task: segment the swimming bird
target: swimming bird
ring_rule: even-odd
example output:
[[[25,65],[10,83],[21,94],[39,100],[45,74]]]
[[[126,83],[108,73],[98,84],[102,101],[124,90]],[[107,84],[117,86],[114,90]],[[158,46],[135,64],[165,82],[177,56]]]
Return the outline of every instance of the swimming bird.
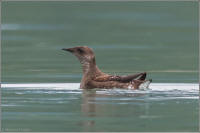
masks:
[[[151,81],[152,80],[145,80],[146,76],[146,72],[135,74],[123,76],[116,76],[107,74],[101,71],[96,64],[95,55],[92,49],[86,46],[77,46],[79,47],[67,48],[66,48],[61,49],[69,52],[76,56],[80,62],[82,66],[83,74],[82,79],[80,84],[80,88],[83,89],[103,88],[107,89],[112,88],[117,88],[134,89],[138,89],[140,86],[141,85],[147,81],[148,81],[148,85]]]

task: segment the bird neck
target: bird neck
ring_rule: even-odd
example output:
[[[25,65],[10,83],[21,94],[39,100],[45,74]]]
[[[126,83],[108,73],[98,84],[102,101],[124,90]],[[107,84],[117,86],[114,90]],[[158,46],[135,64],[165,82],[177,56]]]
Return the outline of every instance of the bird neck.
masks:
[[[102,73],[96,65],[96,61],[94,57],[92,60],[88,62],[89,61],[80,63],[82,64],[83,76],[92,77],[101,75]]]

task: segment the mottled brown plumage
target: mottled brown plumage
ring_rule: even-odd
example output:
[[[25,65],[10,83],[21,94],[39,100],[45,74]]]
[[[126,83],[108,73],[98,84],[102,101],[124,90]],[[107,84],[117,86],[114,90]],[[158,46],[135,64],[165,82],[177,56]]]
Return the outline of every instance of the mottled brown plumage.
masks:
[[[70,52],[77,57],[82,65],[83,73],[83,75],[80,86],[81,89],[85,89],[102,88],[121,88],[138,89],[140,85],[141,84],[145,82],[146,75],[145,71],[144,73],[135,74],[124,76],[115,76],[104,73],[100,71],[96,64],[95,57],[94,53],[92,49],[86,46],[81,46],[72,48],[67,48],[61,49]]]

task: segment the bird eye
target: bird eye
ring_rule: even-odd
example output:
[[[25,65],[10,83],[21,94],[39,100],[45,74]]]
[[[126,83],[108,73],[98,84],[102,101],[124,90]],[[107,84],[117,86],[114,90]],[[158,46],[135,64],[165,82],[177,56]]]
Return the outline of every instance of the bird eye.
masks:
[[[83,53],[85,52],[81,49],[79,48],[78,47],[77,51],[82,54]]]

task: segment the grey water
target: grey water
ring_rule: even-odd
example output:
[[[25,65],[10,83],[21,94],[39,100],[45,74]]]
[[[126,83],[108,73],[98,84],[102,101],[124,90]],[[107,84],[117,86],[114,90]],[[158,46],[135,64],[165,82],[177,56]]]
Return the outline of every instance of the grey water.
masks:
[[[66,85],[59,89],[51,86],[38,88],[32,87],[10,87],[12,88],[7,87],[2,89],[2,105],[3,113],[2,117],[3,123],[3,131],[39,131],[44,132],[55,131],[69,131],[67,132],[91,131],[108,132],[121,131],[125,132],[130,131],[198,131],[198,109],[199,111],[198,102],[198,88],[194,89],[191,86],[182,91],[179,85],[175,85],[173,89],[169,90],[155,89],[145,90],[126,90],[118,89],[104,90],[106,89],[85,90],[77,89],[66,84]],[[166,85],[160,85],[160,88],[164,87]]]
[[[2,20],[1,30],[2,36],[1,47],[2,69],[2,84],[27,84],[36,85],[46,83],[80,83],[82,72],[80,64],[74,56],[61,50],[63,48],[85,45],[93,48],[96,56],[97,64],[102,71],[110,74],[121,75],[146,71],[148,74],[148,78],[152,78],[154,83],[175,83],[175,89],[163,90],[165,89],[158,90],[154,89],[137,91],[116,89],[108,90],[92,90],[70,89],[73,86],[65,86],[58,90],[51,86],[45,87],[8,87],[1,88],[2,98],[1,97],[2,119],[2,131],[18,132],[25,131],[45,132],[56,131],[74,132],[89,131],[94,131],[98,132],[103,131],[112,132],[127,131],[131,132],[144,131],[198,131],[199,125],[198,89],[191,90],[192,86],[182,90],[176,84],[181,83],[198,83],[198,19],[198,2],[66,2],[52,2],[22,2],[2,1]]]

